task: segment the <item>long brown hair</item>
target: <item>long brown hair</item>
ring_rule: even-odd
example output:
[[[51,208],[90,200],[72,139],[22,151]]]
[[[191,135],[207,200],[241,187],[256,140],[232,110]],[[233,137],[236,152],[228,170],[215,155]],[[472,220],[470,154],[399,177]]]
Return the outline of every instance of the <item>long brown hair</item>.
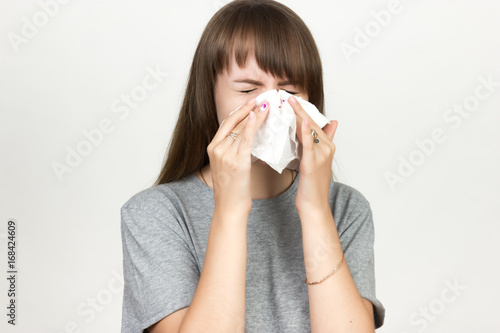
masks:
[[[244,68],[249,51],[254,52],[257,63],[262,70],[277,77],[285,77],[307,92],[309,101],[317,107],[320,112],[324,115],[324,98],[321,60],[317,47],[310,31],[299,16],[283,4],[270,0],[235,0],[222,7],[212,18],[207,25],[201,37],[194,56],[184,97],[177,123],[170,141],[164,165],[155,185],[161,184],[182,178],[200,169],[209,163],[207,147],[215,135],[219,127],[214,96],[214,89],[217,76],[229,68],[231,52],[234,52],[237,65]]]

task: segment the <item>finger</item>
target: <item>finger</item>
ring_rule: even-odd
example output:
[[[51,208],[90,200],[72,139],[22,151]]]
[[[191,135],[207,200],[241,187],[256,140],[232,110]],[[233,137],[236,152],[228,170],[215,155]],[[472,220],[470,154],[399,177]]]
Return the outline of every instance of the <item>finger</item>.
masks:
[[[303,126],[304,119],[308,119],[308,121],[310,129],[315,129],[318,133],[320,129],[321,130],[318,125],[314,122],[310,116],[305,112],[300,104],[294,96],[290,96],[289,100],[288,98],[289,103],[294,111],[296,116],[297,122],[297,128],[299,129]],[[302,131],[300,130],[296,132],[299,137],[299,139],[303,144],[303,140],[304,136],[302,136]],[[310,135],[310,130],[309,133]]]
[[[234,140],[227,135],[225,139],[218,144],[225,150],[229,150],[234,154],[236,154],[241,141],[242,135],[240,135],[245,129],[249,119],[249,115],[247,115],[245,119],[240,122],[236,127],[231,130],[231,132],[238,134]],[[265,116],[266,112],[261,112],[256,110],[262,110],[267,111],[269,103],[265,100],[260,103],[260,106],[256,106],[252,112],[259,114],[256,118],[258,123],[262,123]],[[264,104],[267,108],[263,108]]]
[[[302,122],[300,127],[301,129],[300,131],[303,139],[304,138],[306,139],[302,141],[302,159],[310,160],[310,159],[314,157],[314,145],[313,138],[311,135],[311,131],[310,127],[311,125],[308,118],[305,118]]]
[[[260,104],[253,112],[254,118],[250,124],[250,114],[247,123],[241,134],[241,139],[238,135],[237,141],[232,145],[231,149],[233,149],[234,153],[243,154],[250,154],[253,147],[253,143],[255,138],[255,134],[264,122],[268,114],[269,108],[269,104],[267,100],[263,100]]]
[[[249,119],[249,115],[247,115],[243,120],[236,125],[236,127],[231,130],[225,137],[222,141],[218,143],[218,146],[224,147],[224,151],[225,150],[234,145],[237,144],[238,136],[239,138],[240,134],[244,129]],[[238,134],[237,135],[235,139],[229,137],[229,133],[232,133],[230,132]]]
[[[297,121],[297,128],[301,128],[304,119],[308,119],[309,127],[310,127],[309,134],[311,129],[315,129],[318,135],[319,139],[324,141],[328,138],[321,128],[317,125],[302,107],[295,97],[291,96],[288,100],[294,111],[296,115]],[[303,137],[299,135],[299,139],[303,144]],[[301,133],[301,130],[296,132]]]
[[[226,150],[230,147],[236,144],[236,148],[237,146],[237,139],[239,143],[238,137],[240,132],[242,132],[246,125],[248,121],[248,114],[247,114],[244,119],[239,122],[221,141],[217,143],[217,146],[221,146],[223,148],[222,149]],[[231,133],[232,132],[238,134],[235,139],[229,137],[229,133]],[[253,99],[249,105],[253,105],[256,103]],[[236,153],[237,149],[233,149],[233,153]],[[236,111],[234,111],[234,113],[240,110],[239,109]],[[225,120],[229,118],[229,116],[225,119]],[[219,127],[219,131],[221,130]]]
[[[252,99],[238,109],[227,117],[222,123],[216,134],[212,140],[216,145],[226,138],[229,132],[234,130],[238,124],[242,121],[255,106],[256,100]]]
[[[332,140],[333,142],[333,138],[335,134],[336,130],[338,126],[338,121],[333,121],[332,119],[332,121],[324,127],[323,130],[329,139],[331,143]]]
[[[292,107],[296,114],[300,119],[300,123],[297,123],[298,127],[300,128],[303,119],[308,118],[311,128],[313,128],[313,124],[317,126],[318,127],[316,124],[303,108],[294,96],[290,96],[289,100],[288,98],[289,103]]]
[[[234,149],[234,153],[246,155],[250,155],[252,147],[253,147],[254,135],[252,135],[256,126],[256,116],[254,112],[250,110],[248,121],[244,129],[238,139],[238,142],[235,142],[234,146],[230,148]]]
[[[302,142],[302,133],[301,129],[303,122],[304,119],[299,115],[301,114],[295,113],[296,119],[296,134],[299,138],[299,141]]]

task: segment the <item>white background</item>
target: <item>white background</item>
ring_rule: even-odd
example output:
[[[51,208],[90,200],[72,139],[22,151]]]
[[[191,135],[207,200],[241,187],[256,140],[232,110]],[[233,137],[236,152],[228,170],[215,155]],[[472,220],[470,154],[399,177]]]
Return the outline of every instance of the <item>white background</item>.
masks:
[[[123,282],[119,208],[129,197],[152,184],[160,169],[179,110],[193,54],[207,21],[225,1],[72,1],[58,6],[51,18],[42,7],[45,2],[54,12],[54,0],[31,1],[1,0],[0,13],[0,277],[7,275],[7,220],[17,220],[18,307],[16,328],[6,323],[7,279],[0,278],[0,332],[119,332]],[[371,203],[375,222],[377,294],[387,309],[386,323],[378,332],[499,332],[498,308],[500,272],[498,267],[500,248],[497,208],[500,202],[500,85],[500,5],[499,1],[401,0],[389,23],[378,31],[373,13],[389,8],[390,1],[283,1],[283,2],[299,14],[312,31],[320,50],[324,71],[327,116],[340,122],[334,141],[337,147],[334,170],[341,181],[361,191]],[[113,112],[113,103],[120,103],[120,95],[138,92],[149,67],[168,74],[127,114]],[[53,163],[66,164],[68,149],[87,148],[88,154],[58,178]],[[397,174],[402,159],[411,159],[418,165],[391,188],[385,174]],[[98,128],[103,119],[112,128],[90,146],[83,132]],[[434,131],[442,131],[443,141],[427,147],[427,154],[414,142],[430,140]],[[455,105],[465,104],[471,111],[462,116],[452,112]],[[360,45],[360,31],[371,29],[366,45]],[[341,48],[347,44],[360,48],[348,57]],[[479,77],[496,82],[489,92],[481,83]],[[26,28],[35,21],[40,27]]]

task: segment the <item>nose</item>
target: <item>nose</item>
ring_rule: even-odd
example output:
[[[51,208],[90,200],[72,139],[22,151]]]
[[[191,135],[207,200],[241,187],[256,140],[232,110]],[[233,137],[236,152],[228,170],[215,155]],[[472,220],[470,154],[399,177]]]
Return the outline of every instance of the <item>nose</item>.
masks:
[[[263,88],[263,91],[274,90],[278,91],[280,89],[278,85],[276,84],[264,84],[262,88]]]
[[[268,80],[266,86],[265,84],[266,90],[274,90],[279,91],[280,89],[279,85],[277,84],[281,81],[277,78],[275,78],[271,76]]]

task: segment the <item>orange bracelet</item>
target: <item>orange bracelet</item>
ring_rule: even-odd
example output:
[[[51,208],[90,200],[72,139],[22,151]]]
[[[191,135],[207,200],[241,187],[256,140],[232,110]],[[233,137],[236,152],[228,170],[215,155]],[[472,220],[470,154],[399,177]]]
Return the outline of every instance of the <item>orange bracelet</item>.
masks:
[[[344,254],[343,253],[342,259],[338,265],[334,268],[332,272],[319,281],[315,282],[308,282],[306,276],[305,283],[309,285],[314,285],[322,283],[324,281],[331,276],[336,272],[337,272],[344,262],[345,260]]]

